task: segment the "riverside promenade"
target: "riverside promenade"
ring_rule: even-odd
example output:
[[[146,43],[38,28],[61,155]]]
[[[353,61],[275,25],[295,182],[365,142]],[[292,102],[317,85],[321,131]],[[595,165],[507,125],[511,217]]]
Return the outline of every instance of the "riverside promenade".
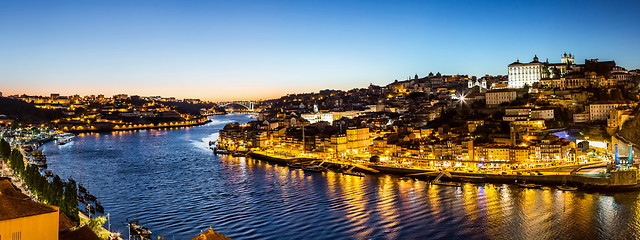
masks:
[[[465,171],[452,171],[436,169],[410,168],[380,164],[348,163],[308,157],[295,157],[272,154],[262,151],[252,151],[248,155],[256,159],[283,165],[294,162],[299,162],[323,161],[325,166],[332,169],[343,169],[354,166],[356,170],[364,172],[401,175],[431,181],[444,171],[449,175],[441,179],[446,181],[488,183],[533,183],[547,185],[569,185],[578,187],[585,190],[604,192],[613,191],[627,191],[640,190],[640,185],[637,180],[639,176],[637,166],[626,169],[617,169],[602,162],[527,169],[521,169],[509,171],[483,171],[479,172]],[[580,169],[602,169],[602,172],[595,174],[578,174]]]

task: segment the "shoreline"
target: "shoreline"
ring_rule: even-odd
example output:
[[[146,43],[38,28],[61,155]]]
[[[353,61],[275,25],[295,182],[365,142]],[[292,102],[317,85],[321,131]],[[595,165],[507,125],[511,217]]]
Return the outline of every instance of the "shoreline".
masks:
[[[635,179],[638,173],[637,169],[630,171],[612,171],[608,177],[595,177],[571,174],[568,172],[543,172],[540,174],[532,174],[535,170],[524,171],[517,172],[513,171],[509,173],[505,172],[497,173],[465,172],[447,171],[452,177],[442,177],[448,181],[457,182],[488,183],[508,184],[531,183],[544,185],[548,186],[571,185],[578,187],[582,191],[605,192],[619,192],[640,190],[640,184],[621,184],[619,181],[627,179]],[[376,169],[381,174],[388,174],[415,178],[430,181],[437,177],[442,171],[426,169],[404,168],[379,165],[366,165],[366,168]],[[311,158],[301,158],[287,157],[269,154],[260,151],[254,152],[252,151],[247,155],[255,159],[286,166],[288,163],[298,161],[305,159],[311,160]],[[353,165],[357,169],[362,172],[378,174],[369,169],[365,169],[363,165],[350,163],[341,163],[325,161],[328,167],[334,169],[339,169],[344,167]],[[579,168],[579,166],[573,165],[568,165],[574,167]]]
[[[164,129],[169,128],[190,127],[204,125],[208,123],[213,122],[209,119],[206,120],[201,122],[189,124],[171,125],[146,126],[142,127],[125,128],[117,129],[113,128],[109,129],[99,129],[77,130],[70,130],[64,132],[67,132],[76,134],[85,133],[107,133],[124,131],[137,130],[141,130]]]

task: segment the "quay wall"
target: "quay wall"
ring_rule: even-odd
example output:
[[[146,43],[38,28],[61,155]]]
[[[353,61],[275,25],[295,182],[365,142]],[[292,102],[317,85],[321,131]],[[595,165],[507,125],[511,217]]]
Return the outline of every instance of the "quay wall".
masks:
[[[118,129],[112,128],[88,129],[78,130],[69,130],[65,132],[78,133],[82,133],[103,132],[114,132],[123,131],[138,130],[159,129],[178,127],[187,127],[203,125],[207,123],[211,122],[211,120],[206,120],[206,121],[190,124],[189,124],[162,126],[139,127],[127,128]]]
[[[638,185],[638,170],[617,171],[615,170],[608,173],[606,177],[595,177],[580,175],[573,175],[565,173],[546,173],[542,175],[532,175],[525,173],[521,175],[513,174],[499,174],[481,173],[451,172],[451,178],[444,176],[441,179],[445,181],[469,181],[487,183],[531,183],[547,185],[566,185],[577,186],[586,189],[598,191],[618,191],[635,190],[640,189],[640,185]],[[406,175],[427,180],[432,180],[441,173],[434,171],[415,169],[372,165],[370,167],[384,174]],[[257,159],[284,165],[290,162],[303,161],[310,161],[314,159],[306,158],[280,158],[250,151],[249,156]],[[331,168],[340,168],[350,164],[330,163],[325,164]]]

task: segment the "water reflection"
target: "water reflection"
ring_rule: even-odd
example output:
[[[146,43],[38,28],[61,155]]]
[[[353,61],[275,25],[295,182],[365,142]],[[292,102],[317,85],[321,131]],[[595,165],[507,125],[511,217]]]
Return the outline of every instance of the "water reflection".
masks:
[[[208,149],[203,149],[216,131],[229,122],[245,122],[250,119],[238,116],[217,116],[213,124],[193,128],[128,131],[105,134],[87,134],[77,137],[72,145],[46,144],[45,149],[51,170],[65,178],[72,176],[99,197],[105,209],[112,217],[112,228],[125,233],[124,218],[138,218],[153,231],[168,238],[189,239],[210,226],[216,230],[235,239],[474,239],[605,238],[639,238],[640,200],[638,193],[624,193],[605,195],[580,192],[564,192],[557,190],[533,190],[498,184],[465,184],[461,187],[430,185],[425,181],[400,179],[390,175],[370,175],[359,177],[332,172],[313,173],[243,157],[215,156]]]

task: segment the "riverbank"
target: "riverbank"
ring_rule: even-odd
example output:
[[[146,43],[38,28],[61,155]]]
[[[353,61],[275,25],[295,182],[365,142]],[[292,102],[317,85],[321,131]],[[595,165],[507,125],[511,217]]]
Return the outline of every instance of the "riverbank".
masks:
[[[170,128],[188,127],[204,125],[212,121],[207,119],[200,121],[190,121],[186,123],[173,123],[145,124],[116,125],[110,128],[105,128],[89,127],[85,128],[81,126],[74,128],[69,128],[65,131],[78,134],[79,133],[99,133],[124,131],[135,130],[165,129]]]
[[[634,168],[627,170],[613,170],[602,176],[597,176],[579,175],[571,172],[574,170],[595,165],[591,163],[589,164],[583,164],[560,166],[553,168],[545,168],[543,172],[533,169],[519,171],[501,172],[475,172],[447,171],[447,174],[440,180],[447,181],[460,182],[493,183],[513,184],[518,183],[532,183],[553,186],[565,185],[574,186],[585,190],[601,192],[620,191],[631,191],[640,190],[640,184],[638,184],[638,170]],[[325,161],[324,166],[333,169],[344,169],[353,166],[355,170],[363,172],[399,175],[431,181],[444,171],[436,170],[413,168],[407,168],[374,164],[342,163],[330,161]],[[307,162],[321,159],[305,158],[299,158],[270,154],[260,151],[252,151],[248,155],[253,158],[281,165],[286,165],[293,162]]]
[[[21,192],[30,198],[30,200],[35,202],[44,203],[34,194],[30,190],[26,185],[23,179],[17,175],[9,168],[4,166],[7,165],[4,158],[0,157],[0,178],[8,178],[12,185]],[[93,229],[97,235],[104,239],[115,239],[122,240],[118,234],[109,231],[101,225],[99,229]],[[90,218],[89,216],[79,209],[78,210],[78,215],[79,221],[77,226],[78,228],[85,225],[88,225]],[[29,155],[25,154],[22,148],[18,148],[21,153],[27,159]],[[26,161],[25,164],[29,164]]]

